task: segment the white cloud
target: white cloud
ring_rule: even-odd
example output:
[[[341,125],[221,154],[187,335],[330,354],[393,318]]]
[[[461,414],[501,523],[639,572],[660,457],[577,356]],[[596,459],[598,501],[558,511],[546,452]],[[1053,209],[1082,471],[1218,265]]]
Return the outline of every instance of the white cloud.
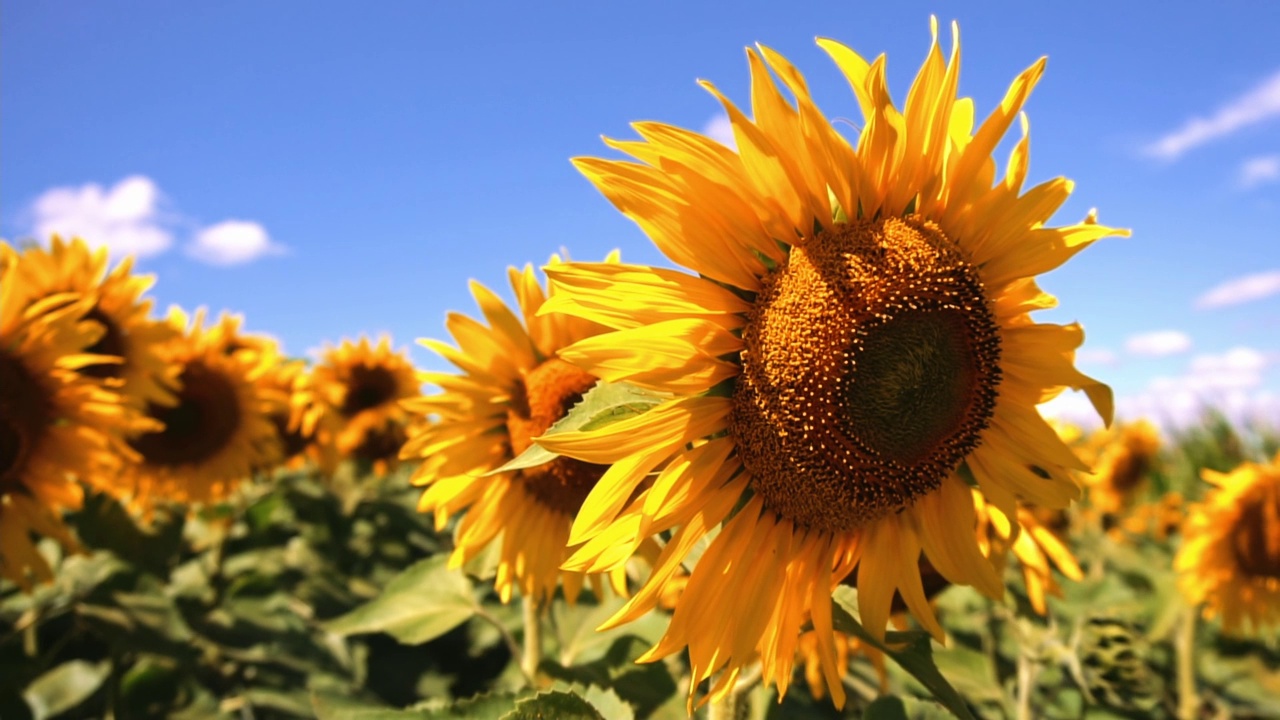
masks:
[[[1114,365],[1119,361],[1116,353],[1109,349],[1105,348],[1082,348],[1076,352],[1075,358],[1077,363],[1087,364],[1108,365]]]
[[[1233,422],[1242,424],[1257,421],[1280,427],[1280,395],[1263,388],[1265,373],[1275,364],[1277,357],[1268,355],[1254,348],[1237,347],[1220,354],[1202,354],[1192,358],[1183,374],[1173,377],[1159,377],[1151,380],[1142,392],[1116,398],[1117,416],[1126,420],[1146,418],[1168,429],[1182,428],[1195,423],[1210,409],[1221,411]],[[1078,412],[1063,418],[1075,421],[1078,417],[1086,428],[1099,424]],[[1066,414],[1075,409],[1070,403],[1064,403]]]
[[[1259,185],[1280,180],[1280,155],[1270,155],[1251,158],[1242,164],[1239,177],[1240,186],[1245,189],[1249,189]]]
[[[1254,301],[1280,293],[1280,269],[1277,269],[1231,279],[1213,288],[1199,297],[1195,303],[1196,307],[1202,309],[1222,307]]]
[[[736,142],[731,122],[727,115],[721,113],[712,117],[704,126],[702,130],[702,134],[725,145],[730,148],[736,150]]]
[[[1182,332],[1174,330],[1163,330],[1131,336],[1126,341],[1125,348],[1131,354],[1155,357],[1170,355],[1184,352],[1190,348],[1192,343],[1190,337]]]
[[[284,248],[273,243],[265,229],[259,223],[237,220],[227,220],[199,231],[193,241],[187,245],[187,252],[200,261],[217,265],[232,265],[245,263],[269,254],[280,254],[284,252]]]
[[[1280,72],[1276,72],[1253,89],[1220,107],[1209,118],[1197,117],[1187,121],[1183,126],[1152,143],[1145,150],[1148,155],[1172,161],[1193,148],[1246,127],[1280,115]]]
[[[37,197],[31,208],[32,234],[43,242],[56,233],[65,237],[78,236],[91,245],[108,247],[113,254],[134,254],[141,257],[159,254],[171,246],[173,238],[162,219],[158,207],[161,195],[155,183],[145,176],[135,175],[121,180],[109,189],[95,183],[74,187],[55,187]]]

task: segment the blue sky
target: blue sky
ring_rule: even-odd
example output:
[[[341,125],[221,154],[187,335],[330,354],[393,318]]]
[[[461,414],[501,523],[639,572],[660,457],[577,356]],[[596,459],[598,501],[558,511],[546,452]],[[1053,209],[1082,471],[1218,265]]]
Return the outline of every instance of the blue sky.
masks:
[[[998,102],[1011,78],[1043,54],[1049,70],[1027,107],[1032,129],[1032,182],[1063,174],[1076,181],[1076,193],[1056,220],[1072,222],[1096,205],[1104,222],[1133,228],[1133,238],[1103,241],[1042,281],[1063,303],[1041,319],[1082,322],[1088,335],[1081,366],[1115,387],[1124,411],[1176,419],[1204,397],[1280,419],[1280,50],[1280,4],[1006,3],[651,3],[244,2],[190,3],[8,0],[0,35],[0,232],[11,241],[62,228],[141,255],[140,268],[159,277],[152,295],[159,303],[242,312],[248,328],[273,333],[296,355],[342,337],[387,331],[404,347],[420,336],[442,337],[446,310],[475,311],[466,279],[504,289],[507,264],[541,263],[561,246],[578,259],[596,259],[618,246],[627,261],[670,264],[569,165],[569,157],[603,153],[599,135],[628,136],[630,120],[661,120],[697,129],[716,127],[719,105],[694,83],[706,77],[744,107],[749,101],[745,46],[759,41],[785,54],[806,74],[819,105],[831,117],[857,117],[850,89],[813,37],[832,36],[869,57],[888,53],[890,89],[900,102],[929,44],[928,15],[960,22],[963,52],[961,88],[984,114]],[[414,360],[425,366],[444,366],[426,350],[413,345]],[[1055,412],[1078,412],[1078,397],[1056,405]]]

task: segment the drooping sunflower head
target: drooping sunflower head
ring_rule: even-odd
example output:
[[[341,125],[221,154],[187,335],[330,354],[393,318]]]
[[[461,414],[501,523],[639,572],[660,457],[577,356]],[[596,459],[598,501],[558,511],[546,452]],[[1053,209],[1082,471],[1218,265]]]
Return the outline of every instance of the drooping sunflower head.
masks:
[[[1027,598],[1033,610],[1042,616],[1047,614],[1047,595],[1062,597],[1062,591],[1054,574],[1055,570],[1070,579],[1078,581],[1084,578],[1083,572],[1070,549],[1055,529],[1044,520],[1057,521],[1059,517],[1053,512],[1044,512],[1041,508],[1019,507],[1015,517],[1006,516],[1000,509],[986,502],[981,493],[975,491],[973,495],[978,517],[977,537],[983,554],[993,559],[1001,568],[1005,567],[1010,550],[1019,563]]]
[[[123,397],[140,408],[148,402],[164,404],[172,401],[177,369],[163,361],[157,349],[175,337],[173,329],[165,322],[151,318],[152,301],[142,296],[154,281],[153,277],[132,274],[133,257],[128,257],[109,270],[106,247],[92,249],[79,237],[66,242],[55,234],[48,249],[34,245],[18,253],[8,248],[24,279],[21,302],[29,304],[57,295],[88,298],[89,308],[83,318],[101,324],[103,331],[99,338],[86,352],[98,355],[119,357],[121,361],[89,364],[80,369],[80,373],[117,384]]]
[[[29,304],[23,294],[23,278],[16,263],[0,257],[0,575],[24,587],[50,579],[49,566],[35,550],[32,535],[50,536],[70,549],[76,545],[61,521],[61,511],[79,507],[83,494],[77,480],[108,489],[116,487],[120,464],[133,459],[123,441],[125,434],[145,426],[102,381],[78,370],[101,359],[84,351],[98,342],[103,331],[101,324],[83,319],[92,302],[83,298],[56,296]]]
[[[488,324],[459,313],[450,313],[445,323],[457,347],[433,339],[420,341],[459,368],[457,373],[423,372],[420,378],[440,391],[406,403],[407,408],[430,421],[406,445],[403,456],[424,459],[414,475],[414,483],[427,487],[418,507],[435,515],[438,528],[443,528],[451,516],[467,511],[456,531],[457,548],[450,562],[461,565],[503,535],[496,587],[505,602],[514,590],[537,599],[548,599],[562,581],[566,597],[573,602],[584,583],[584,574],[560,571],[572,519],[605,472],[605,466],[562,457],[543,464],[495,474],[489,474],[518,456],[584,397],[598,379],[557,357],[558,350],[606,330],[601,325],[565,315],[538,315],[547,298],[531,266],[510,269],[509,276],[517,302],[514,311],[489,289],[473,281],[470,288]]]
[[[1194,603],[1202,603],[1206,616],[1221,615],[1226,632],[1257,632],[1280,623],[1280,453],[1269,464],[1245,463],[1226,475],[1205,469],[1202,473],[1204,479],[1215,486],[1203,502],[1192,506],[1182,528],[1183,544],[1175,560],[1182,592]]]
[[[543,448],[581,459],[627,466],[607,478],[610,487],[580,511],[570,542],[583,544],[566,566],[576,569],[615,568],[645,533],[679,529],[649,583],[612,622],[624,622],[646,611],[695,538],[728,520],[693,572],[666,636],[649,658],[689,648],[696,683],[720,672],[712,694],[728,692],[738,671],[759,654],[766,680],[788,673],[799,628],[811,612],[820,639],[829,635],[830,588],[857,569],[862,622],[881,634],[896,594],[927,629],[942,636],[922,591],[917,561],[921,554],[947,579],[998,596],[1003,585],[977,546],[970,482],[1010,518],[1021,501],[1060,509],[1080,494],[1071,474],[1085,467],[1035,409],[1067,388],[1082,389],[1109,423],[1111,390],[1074,369],[1074,352],[1084,339],[1080,326],[1036,323],[1029,314],[1057,303],[1034,280],[1099,238],[1124,233],[1098,224],[1094,215],[1065,228],[1046,225],[1073,189],[1062,177],[1024,190],[1029,155],[1028,122],[999,181],[992,155],[1043,73],[1043,60],[1018,75],[999,107],[977,124],[972,101],[958,96],[959,43],[947,60],[934,43],[900,111],[888,95],[883,56],[871,63],[838,42],[818,40],[850,81],[865,121],[855,143],[846,139],[815,106],[801,73],[770,48],[747,49],[752,81],[751,118],[707,83],[730,119],[737,151],[696,133],[654,122],[636,123],[637,141],[606,141],[639,162],[587,158],[574,160],[579,169],[671,259],[697,275],[640,266],[575,264],[547,270],[554,288],[546,311],[571,314],[615,329],[568,348],[560,356],[606,381],[626,381],[673,396],[648,414],[589,433],[540,439]],[[834,670],[827,676],[835,700],[844,700]],[[726,587],[774,588],[765,593],[734,593]],[[662,475],[647,489],[641,481],[656,468]],[[769,547],[772,561],[753,561]]]
[[[1146,487],[1151,473],[1155,468],[1161,443],[1159,432],[1153,424],[1144,419],[1095,433],[1088,441],[1089,449],[1097,455],[1092,474],[1083,475],[1089,490],[1089,498],[1095,508],[1104,513],[1121,513],[1128,509]]]
[[[375,346],[363,337],[357,342],[343,341],[341,345],[327,350],[312,372],[311,385],[324,405],[332,426],[336,428],[332,441],[339,455],[350,457],[360,448],[386,441],[386,437],[402,432],[409,415],[400,403],[421,394],[411,360],[405,352],[392,350],[389,338],[382,337]]]
[[[280,396],[257,384],[270,367],[265,356],[254,353],[226,353],[222,342],[204,328],[204,311],[198,311],[192,319],[175,307],[170,312],[169,321],[181,337],[163,347],[163,358],[180,369],[177,401],[171,405],[149,404],[146,413],[164,428],[137,435],[129,443],[142,459],[130,472],[134,484],[135,502],[147,508],[161,502],[206,503],[223,499],[255,469],[269,466],[277,459],[279,450],[269,416],[283,404]]]

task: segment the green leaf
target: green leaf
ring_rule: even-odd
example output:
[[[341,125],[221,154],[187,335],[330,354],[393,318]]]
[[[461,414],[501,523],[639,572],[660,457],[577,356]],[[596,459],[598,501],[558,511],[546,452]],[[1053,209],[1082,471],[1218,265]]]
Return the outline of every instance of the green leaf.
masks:
[[[532,691],[525,691],[518,694],[513,692],[495,692],[458,700],[446,706],[436,708],[421,717],[430,720],[499,720],[512,710],[520,699],[532,696]]]
[[[606,720],[587,700],[571,692],[557,691],[541,692],[534,697],[518,702],[514,710],[502,716],[502,720]]]
[[[423,712],[390,708],[367,701],[324,693],[313,693],[311,699],[312,708],[318,720],[406,720],[431,717]]]
[[[110,673],[111,666],[109,661],[94,663],[81,660],[73,660],[58,666],[35,679],[23,694],[35,720],[42,720],[58,715],[79,705],[95,693]]]
[[[582,697],[598,712],[604,717],[610,720],[634,720],[635,714],[633,708],[628,704],[613,690],[593,685],[587,688]]]
[[[884,696],[878,698],[867,707],[863,715],[864,720],[907,720],[906,709],[902,700],[893,696]]]
[[[854,617],[856,610],[852,597],[853,589],[840,585],[833,594],[833,622],[836,630],[852,635],[882,650],[930,691],[934,698],[957,717],[963,720],[976,720],[960,694],[941,673],[933,660],[930,636],[922,632],[887,632],[883,643],[864,628]]]
[[[567,414],[548,429],[545,436],[570,431],[589,431],[605,427],[616,422],[641,415],[669,398],[665,395],[624,382],[612,383],[599,380]],[[520,455],[498,468],[488,472],[484,477],[520,469],[535,467],[555,459],[558,455],[541,447],[535,442]]]
[[[404,644],[417,645],[441,636],[472,617],[477,608],[472,596],[471,583],[461,572],[447,568],[448,555],[439,555],[416,563],[389,582],[382,593],[371,601],[323,625],[327,630],[342,635],[379,632],[386,632]]]

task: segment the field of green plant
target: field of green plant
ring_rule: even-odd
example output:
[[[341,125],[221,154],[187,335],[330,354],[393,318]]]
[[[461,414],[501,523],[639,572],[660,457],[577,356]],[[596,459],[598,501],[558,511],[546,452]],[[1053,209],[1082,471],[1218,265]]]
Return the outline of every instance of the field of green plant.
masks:
[[[455,570],[447,567],[451,532],[434,532],[429,516],[414,511],[420,491],[408,485],[409,467],[380,478],[349,462],[328,478],[309,468],[258,476],[227,501],[191,513],[181,506],[160,509],[146,526],[105,495],[92,495],[70,521],[85,550],[64,556],[48,541],[56,579],[27,595],[11,584],[0,585],[0,718],[387,718],[685,718],[688,671],[680,655],[648,665],[633,661],[661,636],[668,617],[659,612],[606,633],[593,632],[623,601],[587,593],[572,607],[557,596],[532,634],[524,624],[519,600],[503,605],[492,590],[493,554]],[[942,646],[911,625],[887,636],[883,680],[867,653],[851,651],[843,680],[850,699],[842,712],[813,694],[801,664],[785,699],[748,677],[740,678],[734,717],[961,717],[1127,718],[1174,717],[1189,692],[1199,718],[1277,717],[1280,689],[1280,645],[1275,634],[1224,634],[1217,620],[1199,620],[1179,592],[1172,561],[1179,546],[1182,503],[1173,504],[1173,518],[1146,512],[1173,492],[1192,503],[1205,494],[1200,469],[1229,470],[1244,461],[1273,456],[1280,446],[1276,433],[1233,427],[1218,417],[1162,444],[1125,516],[1092,517],[1088,500],[1070,512],[1066,539],[1085,574],[1079,582],[1058,576],[1063,596],[1048,598],[1048,617],[1039,617],[1029,605],[1018,561],[1008,563],[1005,601],[991,602],[965,586],[943,589],[933,600],[948,638]],[[837,628],[870,642],[855,621],[852,587],[836,592]],[[532,651],[539,658],[531,676],[521,671],[522,658]],[[640,579],[648,568],[634,561],[630,570]]]

